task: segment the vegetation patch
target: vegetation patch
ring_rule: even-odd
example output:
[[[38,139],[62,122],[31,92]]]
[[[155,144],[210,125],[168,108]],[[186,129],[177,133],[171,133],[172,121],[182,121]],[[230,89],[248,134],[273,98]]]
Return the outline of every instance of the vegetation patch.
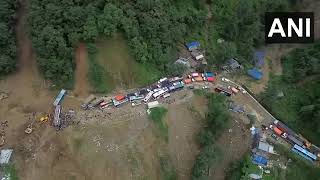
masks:
[[[117,32],[113,37],[107,38],[97,42],[98,52],[98,61],[103,67],[107,72],[106,83],[113,88],[117,86],[121,86],[127,88],[133,88],[143,86],[155,81],[160,78],[160,74],[153,64],[147,64],[137,63],[134,59],[131,53],[123,34]]]
[[[15,33],[14,28],[15,30],[14,24],[15,26],[14,20],[15,22],[14,16],[15,18],[16,5],[16,1],[5,0],[0,2],[0,53],[1,51],[0,58],[0,77],[6,75],[11,72],[15,70],[16,66],[16,57],[17,59],[16,50],[17,52]]]
[[[9,165],[5,165],[3,168],[4,175],[7,179],[12,180],[19,180],[17,173],[17,171],[14,165],[15,164],[7,164]]]
[[[320,169],[298,155],[282,145],[275,144],[275,149],[281,156],[276,158],[281,160],[276,162],[282,162],[287,167],[284,169],[279,167],[278,163],[273,163],[273,167],[269,168],[263,168],[270,170],[270,174],[263,173],[263,180],[284,180],[288,179],[301,180],[308,179],[313,180],[317,180],[320,174]],[[231,167],[227,172],[226,180],[246,180],[249,178],[249,174],[253,173],[256,174],[261,174],[262,171],[257,165],[253,164],[249,154],[246,154],[242,159],[234,163]]]
[[[171,162],[169,157],[167,156],[160,156],[159,158],[161,171],[162,179],[163,180],[175,180],[177,179],[177,175],[176,171]]]
[[[319,79],[320,71],[320,42],[318,42],[313,45],[303,49],[296,49],[292,51],[282,59],[283,75],[279,76],[272,75],[267,88],[260,96],[261,102],[279,119],[283,121],[291,127],[301,133],[313,143],[320,145],[320,141],[318,137],[320,136],[320,122],[318,121],[320,118],[320,102],[319,104],[320,96],[320,77]]]
[[[160,133],[160,135],[164,138],[167,143],[168,139],[168,126],[164,119],[165,116],[168,110],[163,107],[156,107],[149,110],[151,111],[149,117],[154,123],[158,129]]]
[[[215,145],[215,141],[228,126],[228,124],[230,117],[225,101],[225,97],[220,94],[216,94],[208,93],[206,96],[208,100],[208,111],[205,119],[206,123],[206,127],[199,133],[198,137],[198,141],[201,147],[201,152],[197,155],[192,171],[192,180],[198,180],[207,178],[209,168],[220,160],[222,156],[221,150]]]
[[[106,79],[106,75],[107,73],[103,67],[98,63],[97,58],[97,49],[95,45],[91,43],[87,45],[88,53],[89,66],[88,77],[90,83],[96,93],[105,93],[111,90],[112,89],[108,87]]]

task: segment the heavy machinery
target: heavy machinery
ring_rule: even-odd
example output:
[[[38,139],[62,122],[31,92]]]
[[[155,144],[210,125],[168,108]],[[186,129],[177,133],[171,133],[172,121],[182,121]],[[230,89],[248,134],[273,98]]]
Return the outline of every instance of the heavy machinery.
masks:
[[[49,115],[45,115],[45,116],[40,117],[39,120],[41,122],[47,122],[49,119]]]

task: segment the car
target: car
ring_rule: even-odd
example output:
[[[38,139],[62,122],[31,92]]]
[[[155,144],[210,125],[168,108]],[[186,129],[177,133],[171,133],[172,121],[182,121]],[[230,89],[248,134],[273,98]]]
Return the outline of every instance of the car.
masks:
[[[224,77],[223,77],[220,79],[224,82],[230,82],[230,80]]]
[[[187,88],[191,89],[194,89],[194,86],[190,86]]]
[[[202,89],[208,89],[210,87],[207,86],[203,86]]]
[[[277,141],[279,140],[279,137],[275,134],[274,133],[270,136]]]

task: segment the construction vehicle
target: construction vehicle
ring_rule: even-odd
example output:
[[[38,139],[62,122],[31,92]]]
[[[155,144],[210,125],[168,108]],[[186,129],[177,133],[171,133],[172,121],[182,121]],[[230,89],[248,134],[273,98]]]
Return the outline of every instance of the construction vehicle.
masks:
[[[39,120],[41,122],[47,122],[49,119],[49,115],[45,115],[45,116],[40,117]]]

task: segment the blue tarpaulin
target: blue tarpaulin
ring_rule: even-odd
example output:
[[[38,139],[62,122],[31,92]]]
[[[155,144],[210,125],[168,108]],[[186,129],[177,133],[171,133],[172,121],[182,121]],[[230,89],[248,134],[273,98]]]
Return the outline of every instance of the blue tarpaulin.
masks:
[[[249,69],[247,73],[248,73],[248,75],[257,80],[259,80],[263,77],[263,73],[257,69],[255,68],[251,69]]]
[[[262,156],[254,154],[252,157],[253,164],[254,163],[260,165],[266,166],[268,162],[268,159]]]
[[[256,51],[254,54],[254,62],[255,66],[259,68],[263,66],[264,64],[265,56],[265,52],[263,51]]]
[[[199,46],[200,48],[200,43],[198,41],[194,41],[194,42],[187,43],[186,46],[188,49],[188,50],[197,49]]]

